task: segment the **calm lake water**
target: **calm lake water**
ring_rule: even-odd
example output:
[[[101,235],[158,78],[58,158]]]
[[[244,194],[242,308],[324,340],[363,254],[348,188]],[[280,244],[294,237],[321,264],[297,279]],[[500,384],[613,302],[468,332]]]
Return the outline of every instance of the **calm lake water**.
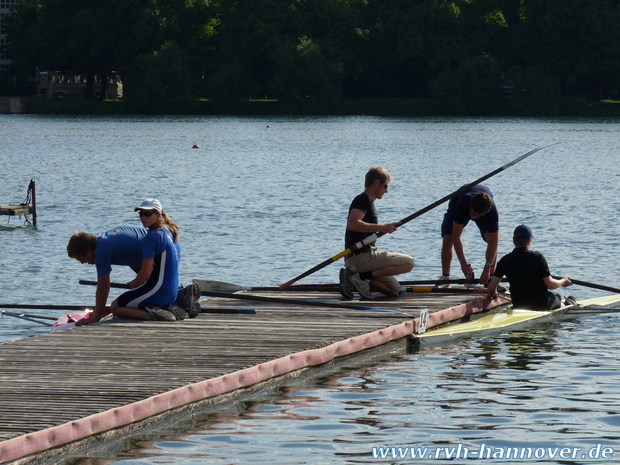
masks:
[[[67,258],[66,243],[75,230],[96,234],[120,224],[140,224],[133,210],[146,197],[157,197],[181,230],[182,257],[181,278],[187,284],[194,278],[226,281],[248,287],[282,283],[343,250],[344,222],[350,200],[362,190],[364,173],[373,165],[382,165],[393,174],[389,194],[377,202],[380,221],[397,221],[534,148],[560,141],[485,182],[494,194],[500,213],[500,256],[512,250],[511,231],[521,222],[532,226],[535,236],[534,248],[544,253],[554,274],[620,287],[619,121],[603,119],[499,119],[336,117],[308,118],[161,117],[98,118],[0,115],[1,204],[22,202],[30,178],[37,181],[38,225],[37,229],[16,218],[0,217],[0,303],[91,305],[94,301],[94,288],[77,284],[79,279],[95,279],[95,268]],[[468,447],[540,447],[551,453],[531,460],[540,463],[616,463],[620,454],[620,423],[618,313],[571,318],[534,329],[425,349],[416,354],[391,357],[367,366],[353,366],[298,386],[293,382],[273,395],[262,397],[199,418],[189,428],[166,431],[135,444],[129,452],[96,452],[96,458],[84,459],[83,465],[121,464],[388,463],[423,463],[428,460],[372,457],[372,447]],[[440,273],[440,227],[444,204],[379,240],[379,247],[413,255],[417,267],[402,279],[435,279]],[[47,326],[8,317],[0,318],[0,343],[48,332]],[[474,226],[465,229],[465,252],[479,274],[484,262],[484,247]],[[336,282],[340,264],[330,265],[303,282]],[[576,286],[561,291],[581,299],[607,294],[602,291]],[[553,454],[553,448],[582,448],[572,461]],[[128,282],[133,276],[119,267],[112,272],[113,281]],[[606,446],[616,453],[615,460],[601,458]],[[34,310],[30,313],[60,316],[61,312]],[[485,463],[511,463],[493,458]]]

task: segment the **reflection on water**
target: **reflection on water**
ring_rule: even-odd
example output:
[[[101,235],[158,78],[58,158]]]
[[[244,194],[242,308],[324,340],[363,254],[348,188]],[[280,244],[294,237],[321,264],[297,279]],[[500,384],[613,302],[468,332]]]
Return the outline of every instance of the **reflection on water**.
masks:
[[[0,203],[20,202],[30,179],[37,179],[39,227],[25,227],[14,220],[0,225],[0,278],[3,303],[84,305],[94,302],[93,288],[78,285],[78,279],[94,279],[94,269],[66,257],[66,243],[75,230],[98,233],[122,223],[138,224],[133,208],[146,197],[158,197],[181,230],[181,280],[186,283],[195,278],[225,281],[244,286],[274,285],[289,279],[343,250],[344,219],[351,199],[363,189],[363,176],[370,166],[383,165],[393,174],[389,194],[377,205],[382,222],[401,219],[536,147],[560,141],[485,182],[492,189],[500,211],[500,255],[512,250],[509,231],[522,222],[535,229],[535,248],[546,254],[552,273],[617,287],[620,274],[620,171],[616,149],[620,128],[616,120],[561,119],[349,118],[120,117],[100,118],[0,115],[0,159],[9,170],[0,183]],[[391,359],[371,367],[350,369],[320,382],[302,386],[290,384],[276,396],[253,399],[247,406],[198,418],[192,427],[129,439],[135,451],[112,458],[84,460],[82,464],[327,463],[373,463],[372,447],[465,444],[559,445],[588,447],[598,441],[617,447],[620,405],[617,394],[617,314],[577,318],[538,329],[461,342]],[[403,279],[428,279],[440,275],[440,222],[446,207],[440,206],[381,240],[380,247],[413,255],[417,267]],[[48,331],[32,322],[0,318],[0,343]],[[484,246],[473,226],[464,233],[467,254],[478,271],[484,263]],[[339,266],[333,265],[314,274],[306,282],[336,282]],[[605,294],[584,286],[569,290],[579,299]],[[113,281],[126,282],[133,278],[127,270],[114,269]]]
[[[615,354],[620,347],[617,338],[607,338],[619,322],[616,314],[576,318],[548,324],[536,329],[502,334],[491,338],[463,340],[451,346],[425,348],[419,353],[393,357],[375,365],[344,370],[330,377],[302,385],[294,381],[282,387],[275,396],[248,402],[225,411],[202,415],[194,419],[194,426],[165,437],[144,439],[130,452],[107,460],[101,451],[98,459],[84,460],[81,465],[121,464],[126,465],[172,463],[189,464],[318,463],[370,463],[378,461],[372,455],[373,447],[424,447],[430,450],[461,445],[475,451],[484,446],[496,448],[581,448],[579,456],[600,444],[620,454],[620,399],[616,387],[620,381],[620,365]],[[546,457],[545,463],[568,463],[562,460]],[[511,463],[491,459],[484,463]],[[595,463],[586,459],[571,463]]]

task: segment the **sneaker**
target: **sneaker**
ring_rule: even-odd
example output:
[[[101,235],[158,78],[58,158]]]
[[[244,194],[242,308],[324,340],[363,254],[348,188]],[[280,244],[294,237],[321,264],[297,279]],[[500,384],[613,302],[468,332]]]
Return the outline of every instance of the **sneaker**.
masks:
[[[201,295],[201,290],[200,286],[196,284],[192,284],[185,287],[185,303],[187,312],[190,318],[195,318],[201,312],[201,308],[197,301]]]
[[[351,273],[345,268],[340,269],[339,282],[339,291],[343,297],[351,299],[354,297],[354,288],[352,284],[349,279]]]
[[[163,308],[163,310],[168,312],[172,314],[175,318],[175,320],[180,321],[185,319],[187,315],[187,312],[182,308],[174,303]]]
[[[349,281],[355,288],[361,296],[367,299],[373,299],[374,297],[370,290],[370,287],[368,282],[362,279],[358,273],[354,273],[349,276]]]
[[[567,306],[575,305],[577,304],[576,300],[573,296],[569,296],[565,298],[564,305]]]
[[[441,275],[438,279],[438,281],[448,281],[450,280],[450,276],[448,275]],[[437,283],[435,287],[438,288],[449,288],[450,286],[450,284],[449,283],[441,284]]]
[[[174,314],[169,311],[165,310],[164,308],[152,305],[146,305],[145,308],[145,313],[148,320],[153,321],[176,321],[177,319]]]

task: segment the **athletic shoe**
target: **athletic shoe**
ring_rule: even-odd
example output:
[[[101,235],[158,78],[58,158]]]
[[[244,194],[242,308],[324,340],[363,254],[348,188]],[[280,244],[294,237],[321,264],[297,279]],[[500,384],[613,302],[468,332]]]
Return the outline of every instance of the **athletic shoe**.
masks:
[[[354,292],[353,294],[354,289],[349,279],[351,273],[345,268],[341,268],[339,276],[339,291],[343,297],[350,299],[354,298]]]
[[[168,312],[172,314],[175,318],[175,320],[179,321],[184,320],[187,315],[187,312],[182,308],[174,303],[164,307],[164,309],[163,310]]]
[[[370,287],[368,282],[362,279],[358,273],[354,273],[349,276],[350,282],[356,289],[361,296],[367,299],[374,299],[374,297],[370,290]]]
[[[436,284],[435,288],[449,288],[450,286],[449,282],[444,284]],[[442,275],[438,278],[438,281],[446,281],[450,280],[450,276]]]
[[[564,305],[566,306],[575,305],[577,304],[576,300],[573,296],[569,296],[565,298]]]
[[[165,310],[164,308],[152,305],[146,305],[145,308],[145,313],[148,320],[153,321],[170,321],[168,322],[176,321],[177,319],[174,314],[169,311]]]
[[[201,295],[201,290],[200,286],[196,284],[192,284],[185,287],[185,303],[187,312],[190,318],[194,318],[201,313],[201,308],[197,301]]]

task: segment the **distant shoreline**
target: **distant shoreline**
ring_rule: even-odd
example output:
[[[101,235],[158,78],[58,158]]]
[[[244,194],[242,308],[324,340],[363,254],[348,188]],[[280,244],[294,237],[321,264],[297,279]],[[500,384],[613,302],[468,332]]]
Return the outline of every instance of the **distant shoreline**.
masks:
[[[461,112],[451,112],[444,102],[419,99],[394,99],[380,98],[323,102],[304,101],[296,102],[283,102],[276,100],[205,100],[169,102],[157,111],[149,112],[132,110],[130,105],[122,101],[89,101],[73,98],[68,98],[62,101],[42,100],[35,97],[0,97],[0,114],[48,114],[113,115],[154,114],[181,115],[185,114],[204,115],[258,116],[262,115],[279,116],[310,116],[314,115],[335,116],[354,116],[435,117],[444,116],[481,117],[620,117],[620,102],[603,101],[594,103],[566,100],[560,103],[556,111],[550,112],[530,112],[516,111],[511,105],[510,100],[498,100],[491,111],[480,114]]]

